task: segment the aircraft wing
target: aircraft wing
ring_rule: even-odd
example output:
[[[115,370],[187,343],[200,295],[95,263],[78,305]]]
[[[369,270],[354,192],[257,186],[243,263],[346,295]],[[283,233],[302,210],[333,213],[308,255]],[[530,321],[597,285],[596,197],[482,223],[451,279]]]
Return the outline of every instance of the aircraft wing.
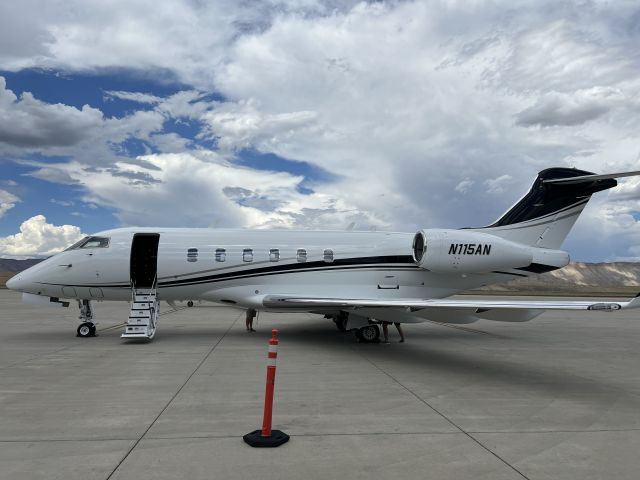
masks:
[[[281,309],[324,308],[356,309],[361,308],[400,308],[412,311],[434,308],[472,309],[478,312],[497,309],[559,310],[577,310],[610,311],[633,308],[640,308],[640,294],[629,301],[612,302],[595,301],[591,299],[579,300],[529,300],[493,299],[362,299],[332,298],[320,298],[278,295],[267,295],[263,300],[263,305],[267,308]]]

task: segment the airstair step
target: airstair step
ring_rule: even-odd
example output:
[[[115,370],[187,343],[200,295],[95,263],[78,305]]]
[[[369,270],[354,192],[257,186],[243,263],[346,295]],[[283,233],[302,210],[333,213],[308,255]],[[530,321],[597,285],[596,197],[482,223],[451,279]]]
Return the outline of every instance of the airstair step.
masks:
[[[133,298],[130,307],[129,317],[124,331],[120,338],[151,338],[154,336],[160,307],[156,289],[137,288],[133,292]]]
[[[141,328],[137,331],[127,329],[121,336],[121,338],[146,338],[148,335],[148,331],[147,327],[138,327]]]
[[[127,324],[127,326],[132,326],[130,325],[137,326],[148,326],[148,324],[149,318],[137,317],[139,318],[133,317],[129,317]]]
[[[157,299],[155,295],[136,295],[138,294],[134,295],[134,302],[153,302]]]
[[[152,304],[152,302],[148,302],[144,301],[145,302],[133,302],[131,305],[131,309],[134,310],[147,310],[151,308]]]
[[[155,289],[151,288],[137,288],[135,289],[136,293],[145,294],[155,294]]]

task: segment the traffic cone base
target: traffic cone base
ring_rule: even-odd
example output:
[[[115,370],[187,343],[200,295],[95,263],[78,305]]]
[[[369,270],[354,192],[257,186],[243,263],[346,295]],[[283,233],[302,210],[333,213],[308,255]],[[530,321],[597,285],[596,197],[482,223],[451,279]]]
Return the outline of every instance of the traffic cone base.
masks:
[[[285,433],[279,430],[272,430],[271,435],[267,437],[262,436],[262,430],[255,430],[243,436],[244,441],[252,447],[261,448],[272,448],[280,446],[287,442],[290,437]]]

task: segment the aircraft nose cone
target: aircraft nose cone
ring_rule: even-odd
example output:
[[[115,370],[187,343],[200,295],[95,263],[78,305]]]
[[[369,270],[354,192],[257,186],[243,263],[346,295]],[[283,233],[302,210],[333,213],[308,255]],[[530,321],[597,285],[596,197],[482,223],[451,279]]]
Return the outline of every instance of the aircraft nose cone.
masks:
[[[6,283],[6,287],[11,290],[18,290],[20,289],[21,281],[21,276],[22,275],[18,274],[9,279]]]

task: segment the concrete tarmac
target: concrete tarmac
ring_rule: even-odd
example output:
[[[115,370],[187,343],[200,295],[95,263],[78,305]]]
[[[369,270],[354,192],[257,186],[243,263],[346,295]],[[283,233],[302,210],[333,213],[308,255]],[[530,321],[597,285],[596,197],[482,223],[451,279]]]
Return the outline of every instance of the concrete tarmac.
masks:
[[[404,326],[408,342],[400,344],[394,328],[390,329],[391,344],[356,344],[352,334],[338,332],[330,321],[314,315],[298,314],[280,315],[260,313],[254,334],[244,331],[244,312],[224,307],[200,306],[162,315],[157,337],[150,343],[125,342],[119,337],[129,309],[126,303],[103,302],[94,304],[100,330],[98,338],[75,338],[78,310],[23,305],[18,294],[0,289],[0,479],[299,479],[419,479],[637,479],[640,471],[640,312],[554,312],[522,324],[483,322],[457,327],[429,323]],[[240,437],[261,426],[267,345],[272,327],[281,331],[273,427],[291,434],[291,441],[278,449],[252,449]]]

